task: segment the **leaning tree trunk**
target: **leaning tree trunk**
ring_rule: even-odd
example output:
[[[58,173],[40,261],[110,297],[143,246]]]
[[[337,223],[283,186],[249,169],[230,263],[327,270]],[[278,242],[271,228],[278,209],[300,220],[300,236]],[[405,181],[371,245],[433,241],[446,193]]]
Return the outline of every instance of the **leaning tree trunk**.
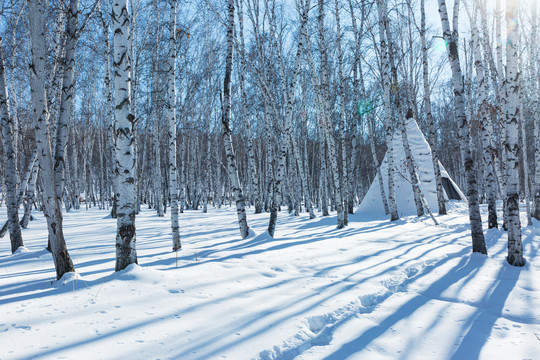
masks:
[[[21,220],[20,224],[23,229],[27,227],[31,217],[32,210],[35,200],[36,185],[38,176],[39,167],[36,163],[36,165],[32,167],[31,175],[29,180],[27,189],[25,193],[25,199],[24,214]]]
[[[67,21],[65,45],[64,67],[61,96],[60,108],[56,131],[56,137],[54,159],[55,183],[57,195],[60,203],[62,203],[65,179],[65,151],[67,143],[68,133],[68,126],[72,112],[74,97],[74,73],[77,38],[78,17],[79,13],[79,0],[70,0],[70,3],[67,14]]]
[[[228,7],[227,42],[225,72],[224,81],[222,118],[223,136],[227,162],[227,168],[232,190],[235,200],[241,237],[246,238],[249,234],[249,228],[246,215],[245,206],[245,202],[239,178],[235,154],[232,143],[232,132],[230,127],[231,111],[231,79],[233,59],[234,23],[234,17],[235,7],[234,0],[228,0]]]
[[[135,118],[131,112],[131,64],[130,41],[130,14],[127,4],[127,0],[115,0],[112,9],[112,21],[114,37],[113,52],[115,103],[115,141],[116,164],[115,174],[117,187],[117,224],[116,247],[116,272],[125,269],[128,265],[137,263],[135,218],[137,209],[136,208],[136,168],[134,152],[134,130]]]
[[[428,139],[430,143],[433,167],[435,175],[436,186],[438,206],[438,211],[441,216],[447,214],[446,205],[444,196],[438,152],[436,148],[436,130],[432,113],[430,94],[430,86],[428,76],[429,72],[428,61],[428,54],[426,42],[426,24],[424,0],[421,0],[421,25],[420,34],[422,49],[423,86],[424,90],[424,103],[427,121],[429,129],[429,135]]]
[[[19,205],[17,201],[17,179],[16,156],[14,149],[14,126],[13,119],[10,114],[8,93],[4,63],[4,53],[1,38],[0,40],[0,118],[1,123],[4,147],[4,157],[6,197],[6,202],[8,217],[8,226],[10,235],[11,249],[12,253],[16,251],[19,247],[24,246],[19,221],[19,217],[18,213]]]
[[[169,192],[171,211],[171,223],[173,251],[177,251],[181,249],[181,241],[179,231],[179,225],[178,214],[179,210],[178,197],[177,155],[176,152],[177,137],[176,126],[176,84],[175,80],[176,64],[176,24],[177,0],[170,0],[169,37],[168,74],[168,128],[169,162],[168,166],[169,172]]]
[[[439,6],[439,11],[443,32],[443,37],[447,45],[448,55],[451,67],[454,92],[454,105],[459,128],[459,135],[461,159],[465,170],[465,176],[467,180],[467,193],[472,241],[472,248],[473,252],[487,253],[483,231],[479,203],[476,177],[474,165],[470,147],[470,135],[465,108],[463,79],[461,69],[458,50],[458,31],[457,26],[459,1],[456,1],[456,5],[454,9],[454,31],[451,31],[445,0],[438,0]]]
[[[518,121],[519,113],[519,76],[517,64],[518,52],[518,4],[517,0],[507,0],[506,6],[507,39],[506,56],[507,60],[506,73],[506,84],[505,88],[506,92],[506,140],[505,144],[507,157],[507,180],[508,244],[508,254],[507,259],[508,263],[514,266],[525,266],[521,236],[521,224],[519,210],[519,125]]]
[[[58,279],[62,277],[65,273],[74,271],[74,267],[68,252],[63,234],[62,217],[59,200],[56,192],[53,165],[53,157],[51,149],[51,140],[49,132],[49,116],[45,86],[45,65],[47,58],[46,36],[44,30],[44,16],[43,4],[37,0],[28,0],[29,22],[29,29],[32,42],[31,51],[31,63],[29,68],[30,76],[31,93],[34,110],[36,143],[41,171],[44,214],[46,218],[51,249]]]

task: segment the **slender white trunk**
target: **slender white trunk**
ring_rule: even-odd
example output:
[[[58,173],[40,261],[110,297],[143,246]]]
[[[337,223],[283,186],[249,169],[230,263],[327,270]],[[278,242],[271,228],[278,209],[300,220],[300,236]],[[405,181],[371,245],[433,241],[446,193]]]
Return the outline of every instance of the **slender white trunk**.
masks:
[[[69,121],[71,117],[74,98],[74,74],[78,24],[79,6],[79,0],[70,0],[70,2],[67,14],[66,38],[63,75],[60,108],[56,131],[56,141],[54,159],[55,183],[57,194],[60,202],[62,203],[65,179],[64,173],[65,163],[65,150],[67,143]]]
[[[242,238],[246,238],[249,234],[249,226],[247,220],[245,208],[245,202],[239,178],[235,153],[233,148],[232,139],[232,132],[230,127],[231,113],[231,80],[233,61],[234,22],[235,5],[233,0],[228,0],[227,45],[225,71],[224,81],[222,119],[223,136],[225,151],[227,159],[227,167],[229,178],[234,196],[236,205],[240,233]]]
[[[533,195],[533,217],[540,222],[540,84],[537,80],[534,84],[532,91],[534,102],[533,110],[534,136],[533,142],[534,146],[534,154],[535,172],[533,175],[534,182]],[[538,62],[538,58],[536,46],[538,39],[538,37],[537,3],[532,4],[532,36],[530,49],[533,50],[529,60],[532,62],[533,74],[533,79],[538,80],[540,75],[540,65]]]
[[[18,213],[19,205],[17,201],[17,171],[16,156],[14,146],[14,129],[15,125],[13,119],[10,114],[9,103],[9,98],[6,80],[6,76],[4,64],[4,54],[2,42],[0,38],[0,125],[2,129],[2,137],[4,146],[4,168],[5,174],[4,179],[6,191],[6,201],[8,220],[8,226],[10,235],[11,249],[12,253],[16,251],[19,247],[24,246],[19,221],[19,217]]]
[[[465,170],[465,175],[467,182],[467,194],[469,209],[469,217],[471,226],[472,246],[473,252],[487,253],[482,226],[482,221],[480,213],[476,176],[474,171],[475,169],[470,147],[470,136],[466,113],[464,97],[464,88],[458,49],[458,31],[457,27],[459,2],[458,0],[454,9],[454,27],[451,31],[445,0],[438,0],[439,6],[439,12],[443,33],[443,37],[447,45],[448,56],[452,71],[452,79],[454,91],[454,105],[459,128],[459,132],[460,150],[462,163]]]
[[[43,193],[43,200],[44,214],[47,221],[50,244],[58,280],[66,273],[75,271],[68,252],[63,234],[62,219],[60,204],[55,187],[51,141],[49,130],[49,114],[47,106],[47,97],[45,87],[45,65],[47,58],[47,46],[44,28],[44,13],[43,4],[37,0],[28,0],[29,25],[32,44],[31,48],[30,81],[35,123],[36,142],[41,173]]]
[[[436,147],[436,130],[432,113],[430,94],[430,90],[428,66],[428,53],[425,34],[426,32],[426,22],[424,0],[421,0],[421,24],[420,35],[422,50],[422,62],[423,78],[424,98],[424,102],[426,117],[429,129],[429,135],[428,139],[432,152],[432,160],[435,176],[438,207],[438,211],[441,216],[447,213],[443,189],[438,151]]]
[[[395,168],[394,159],[393,136],[393,126],[391,112],[390,89],[390,69],[388,59],[388,47],[385,36],[385,32],[383,12],[383,5],[381,0],[377,0],[377,7],[379,19],[378,23],[379,29],[380,43],[382,74],[383,98],[386,136],[387,151],[388,173],[388,205],[391,218],[391,221],[395,221],[399,219],[395,195]]]
[[[136,181],[137,177],[134,150],[134,130],[135,118],[131,111],[131,64],[130,39],[130,12],[127,0],[114,0],[112,10],[112,22],[114,38],[113,55],[115,102],[115,142],[116,164],[115,175],[116,179],[117,215],[116,260],[116,271],[122,270],[131,264],[137,263],[135,218],[136,214]]]
[[[519,119],[519,123],[521,130],[521,138],[522,142],[520,145],[523,160],[524,178],[524,183],[525,199],[527,218],[527,224],[528,226],[532,225],[531,195],[530,185],[529,184],[530,178],[529,169],[531,168],[528,157],[527,150],[527,138],[525,128],[525,122],[523,118],[523,100],[521,96],[520,97]]]
[[[488,100],[488,90],[485,72],[485,63],[482,57],[480,44],[479,33],[478,29],[474,26],[472,34],[474,61],[478,83],[479,105],[477,116],[480,125],[484,164],[484,172],[488,205],[488,228],[497,228],[496,198],[497,200],[496,185],[492,155],[493,147],[491,143],[491,137],[488,130],[490,126],[490,106]]]
[[[175,79],[176,67],[176,24],[177,0],[170,0],[169,37],[169,46],[167,79],[168,87],[168,148],[169,162],[168,166],[169,172],[169,192],[171,211],[170,210],[173,251],[177,251],[181,249],[181,241],[179,231],[179,224],[178,215],[179,211],[178,196],[177,154],[176,105],[176,83]]]
[[[507,40],[506,44],[506,83],[505,87],[506,93],[506,141],[507,179],[508,253],[507,259],[508,263],[514,266],[525,266],[521,236],[521,224],[519,210],[519,120],[519,97],[520,81],[517,63],[518,53],[518,33],[519,29],[518,8],[518,0],[507,0],[506,5]]]
[[[22,228],[27,228],[29,222],[31,218],[32,209],[35,201],[36,186],[38,175],[39,167],[37,163],[32,167],[30,178],[28,182],[27,191],[26,189],[24,200],[25,200],[24,213],[23,217],[21,220],[20,224]]]
[[[345,123],[346,113],[345,82],[343,71],[343,52],[341,42],[341,28],[339,10],[339,4],[338,0],[335,0],[335,11],[337,35],[336,44],[338,52],[338,71],[339,83],[340,105],[340,113],[339,126],[341,138],[342,169],[342,173],[340,190],[342,194],[343,204],[343,211],[344,225],[348,225],[348,220],[347,201],[349,197],[348,188],[348,169],[347,164],[346,141]]]

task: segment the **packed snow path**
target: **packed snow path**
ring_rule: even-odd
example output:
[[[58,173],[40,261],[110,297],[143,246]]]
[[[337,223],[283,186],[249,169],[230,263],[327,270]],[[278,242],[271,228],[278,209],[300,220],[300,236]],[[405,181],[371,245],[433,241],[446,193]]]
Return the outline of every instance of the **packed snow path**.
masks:
[[[405,359],[538,359],[540,352],[540,281],[540,223],[524,229],[524,252],[528,262],[524,268],[513,268],[505,263],[506,235],[498,230],[487,231],[488,256],[470,255],[467,212],[461,205],[453,205],[448,216],[438,218],[442,225],[437,227],[427,218],[410,218],[392,223],[386,220],[351,216],[349,228],[335,230],[335,217],[308,219],[306,215],[295,217],[280,213],[275,240],[263,234],[269,215],[248,215],[254,234],[243,241],[239,238],[235,209],[209,210],[208,214],[189,210],[180,216],[183,251],[171,253],[170,220],[144,209],[137,219],[137,244],[140,267],[135,266],[114,274],[115,221],[97,209],[74,211],[65,215],[66,239],[78,273],[55,282],[51,256],[43,248],[47,240],[45,223],[41,216],[23,231],[26,248],[11,256],[7,238],[0,243],[0,359],[54,358],[91,359],[125,358],[138,359]]]

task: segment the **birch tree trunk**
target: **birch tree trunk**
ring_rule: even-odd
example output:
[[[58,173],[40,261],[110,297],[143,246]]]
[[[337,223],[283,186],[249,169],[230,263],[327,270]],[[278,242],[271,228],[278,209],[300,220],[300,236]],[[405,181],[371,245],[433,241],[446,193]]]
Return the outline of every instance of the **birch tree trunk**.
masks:
[[[37,162],[32,168],[30,177],[28,183],[27,189],[25,193],[25,199],[24,213],[23,217],[20,222],[21,228],[26,229],[31,218],[31,214],[35,199],[36,186],[38,175],[39,167]]]
[[[473,252],[479,252],[483,254],[487,254],[480,212],[476,176],[474,170],[474,163],[471,152],[470,145],[470,135],[465,108],[464,95],[463,97],[464,88],[458,49],[458,31],[459,1],[456,0],[454,11],[454,27],[453,31],[451,30],[445,0],[438,0],[439,8],[439,12],[443,33],[443,37],[447,45],[448,56],[452,71],[452,79],[454,91],[454,105],[459,128],[459,135],[461,159],[465,170],[465,175],[467,182],[467,193],[469,212],[469,217],[471,226],[472,246]]]
[[[341,148],[340,148],[342,155],[342,173],[340,190],[342,195],[343,203],[343,217],[344,225],[348,225],[348,220],[347,201],[349,197],[348,188],[348,170],[347,163],[346,144],[345,127],[346,117],[345,80],[343,72],[343,52],[341,42],[341,29],[338,0],[335,0],[335,11],[337,36],[336,43],[338,54],[338,71],[339,83],[340,105],[340,116],[339,125],[341,136]]]
[[[482,141],[484,165],[484,169],[486,184],[486,189],[488,204],[488,228],[498,228],[497,221],[496,202],[497,196],[493,162],[492,161],[492,152],[491,137],[488,130],[490,121],[490,107],[488,101],[488,89],[486,80],[484,62],[482,58],[480,44],[479,33],[478,29],[474,25],[472,34],[474,61],[476,72],[478,85],[479,101],[478,117],[480,125]]]
[[[535,149],[535,169],[534,182],[535,186],[534,193],[534,216],[536,220],[540,221],[540,115],[540,108],[536,112],[534,122]],[[538,97],[538,101],[540,104],[540,92],[538,89],[536,96]]]
[[[115,142],[116,164],[115,175],[117,183],[116,193],[117,201],[117,225],[116,248],[116,262],[115,271],[124,270],[128,265],[137,263],[135,218],[136,212],[136,169],[134,149],[134,132],[135,118],[131,112],[131,64],[130,41],[130,11],[128,7],[128,0],[114,0],[111,15],[114,36],[113,57],[115,101]]]
[[[179,225],[178,214],[179,210],[178,197],[177,153],[176,152],[177,137],[176,124],[176,83],[175,79],[176,69],[176,24],[177,0],[170,0],[169,37],[169,47],[167,79],[168,85],[168,128],[169,162],[168,166],[169,172],[169,192],[171,211],[171,223],[173,251],[177,251],[181,249],[181,241],[179,231]]]
[[[425,35],[426,31],[425,0],[421,0],[420,8],[421,10],[421,22],[420,35],[422,50],[422,62],[423,78],[424,98],[424,102],[426,117],[429,129],[429,140],[432,153],[432,160],[435,176],[438,207],[438,211],[441,216],[447,214],[442,182],[438,152],[436,145],[436,132],[431,105],[430,90],[428,66],[428,54]]]
[[[245,202],[238,174],[237,164],[232,142],[232,134],[230,126],[231,112],[231,80],[233,60],[234,24],[234,17],[235,7],[234,0],[228,0],[227,45],[223,97],[222,121],[224,145],[227,159],[227,168],[232,190],[235,200],[241,237],[246,238],[249,234],[249,229],[245,209]]]
[[[31,63],[29,68],[30,76],[31,93],[34,111],[36,142],[39,162],[41,170],[44,214],[46,218],[51,249],[58,279],[62,277],[65,273],[74,271],[73,264],[68,252],[63,234],[62,217],[59,200],[56,191],[54,177],[53,160],[49,130],[49,114],[47,106],[47,98],[45,86],[45,65],[47,58],[46,36],[44,30],[44,13],[42,1],[37,0],[28,0],[29,25],[32,44],[31,49]]]
[[[240,48],[239,54],[240,62],[239,72],[240,82],[240,88],[242,99],[241,105],[242,105],[241,117],[243,118],[247,117],[246,121],[247,143],[248,167],[250,176],[250,193],[255,209],[256,214],[261,213],[263,209],[259,188],[259,183],[257,173],[257,168],[255,158],[254,147],[251,129],[251,116],[247,115],[248,104],[245,86],[246,66],[245,43],[244,34],[243,9],[242,7],[243,1],[236,0],[239,6],[237,11],[239,19],[239,26]]]
[[[381,0],[377,0],[377,7],[379,19],[378,23],[379,29],[380,43],[381,59],[382,73],[383,99],[386,134],[387,152],[388,178],[388,206],[392,222],[400,219],[397,211],[397,206],[395,196],[395,168],[394,159],[393,136],[393,127],[391,113],[390,90],[390,72],[388,60],[388,47],[385,36],[385,32],[383,12],[383,5]]]
[[[524,185],[525,199],[527,218],[527,226],[532,225],[531,196],[530,186],[529,184],[530,178],[529,169],[531,168],[528,157],[527,148],[527,138],[525,128],[525,121],[523,118],[524,113],[523,106],[523,100],[520,90],[519,103],[520,101],[519,110],[519,124],[521,132],[521,141],[520,148],[523,161],[524,175]]]
[[[534,153],[535,172],[533,176],[534,181],[533,196],[533,212],[532,216],[537,220],[540,221],[540,85],[537,81],[533,88],[533,97],[535,104],[533,109],[534,135],[533,143],[535,148]],[[537,4],[532,4],[533,8],[532,17],[532,37],[531,41],[533,45],[529,48],[532,49],[537,44],[538,38],[538,31],[537,8]],[[537,51],[533,51],[530,58],[533,63],[533,75],[535,79],[538,79],[540,75],[540,65],[538,62],[538,58]]]
[[[506,5],[507,38],[506,53],[507,62],[506,71],[506,83],[505,87],[506,93],[506,143],[505,143],[507,158],[507,193],[508,231],[508,253],[507,260],[509,264],[520,267],[525,265],[525,260],[523,257],[523,252],[521,236],[521,224],[519,210],[519,125],[518,121],[519,113],[519,75],[517,63],[518,59],[518,33],[519,29],[518,4],[518,0],[507,0]]]
[[[157,211],[158,217],[163,217],[164,215],[162,196],[162,185],[161,162],[160,146],[159,127],[159,118],[162,113],[159,109],[158,105],[159,89],[158,81],[159,77],[159,68],[157,55],[160,49],[159,43],[159,39],[156,39],[156,46],[155,55],[152,60],[153,62],[152,85],[151,84],[152,92],[152,105],[150,110],[152,125],[152,133],[154,153],[154,162],[155,164],[153,170],[154,176],[152,180],[153,182],[153,190],[155,198],[155,210]],[[160,34],[159,29],[156,34]]]
[[[64,175],[65,163],[65,151],[67,143],[69,121],[71,117],[74,98],[74,77],[75,57],[78,33],[77,35],[79,9],[79,0],[70,0],[67,17],[64,64],[60,108],[56,132],[56,141],[54,159],[55,182],[56,190],[60,203],[62,203],[65,179]]]
[[[4,162],[5,172],[4,179],[6,191],[6,203],[8,219],[8,226],[10,235],[11,249],[13,254],[19,247],[24,246],[19,221],[19,204],[17,200],[17,171],[16,156],[14,148],[14,123],[10,113],[9,104],[9,98],[4,63],[4,52],[2,42],[0,38],[0,118],[1,123],[4,147]]]

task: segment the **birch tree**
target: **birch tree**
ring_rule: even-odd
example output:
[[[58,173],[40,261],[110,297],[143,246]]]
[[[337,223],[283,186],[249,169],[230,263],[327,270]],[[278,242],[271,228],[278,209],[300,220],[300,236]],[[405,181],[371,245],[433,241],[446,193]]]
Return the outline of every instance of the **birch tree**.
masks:
[[[422,51],[422,66],[424,97],[424,104],[426,116],[426,120],[428,124],[429,132],[429,136],[428,138],[431,149],[432,160],[435,176],[437,196],[438,210],[439,214],[443,215],[447,213],[443,189],[441,173],[439,161],[438,150],[436,146],[436,131],[432,112],[431,99],[431,92],[429,80],[428,52],[426,38],[426,27],[425,4],[425,0],[421,0],[420,4],[421,16],[421,25],[419,33],[421,41]]]
[[[38,157],[41,171],[44,214],[46,218],[51,249],[56,270],[57,279],[61,278],[65,273],[74,271],[74,267],[65,243],[62,224],[63,220],[60,205],[55,186],[53,163],[53,157],[51,147],[51,139],[49,131],[49,116],[46,90],[45,67],[47,59],[47,54],[43,3],[39,0],[27,0],[28,8],[29,26],[31,41],[31,63],[29,67],[31,92],[33,107],[33,113],[35,124],[36,144],[38,151]]]
[[[169,35],[169,43],[168,66],[167,76],[168,88],[168,148],[169,162],[168,166],[169,172],[169,192],[171,211],[171,223],[173,251],[177,251],[181,249],[181,243],[179,231],[179,222],[178,218],[179,206],[178,202],[177,165],[176,144],[177,146],[176,117],[176,26],[177,0],[170,0]]]
[[[506,93],[506,139],[505,143],[507,158],[507,193],[508,233],[508,253],[507,260],[509,264],[520,267],[525,265],[521,236],[521,224],[519,210],[519,120],[519,91],[520,87],[519,83],[520,79],[518,69],[518,35],[519,27],[518,6],[519,2],[515,0],[507,0],[506,5],[507,43],[506,44],[506,83],[505,87]]]
[[[472,33],[473,51],[475,68],[477,77],[479,97],[479,108],[477,113],[477,117],[480,124],[481,136],[483,150],[484,168],[484,174],[486,182],[486,188],[488,203],[488,228],[497,228],[496,200],[497,200],[495,177],[492,159],[493,148],[491,142],[491,135],[489,129],[491,128],[490,109],[488,101],[488,89],[485,68],[485,63],[481,53],[481,46],[479,36],[479,31],[476,25],[476,21],[472,20],[474,24]]]
[[[114,36],[113,53],[115,117],[115,152],[116,158],[115,175],[117,183],[116,193],[117,201],[116,265],[114,270],[119,271],[125,269],[128,265],[137,263],[135,218],[136,212],[136,168],[134,152],[134,130],[135,118],[131,111],[131,75],[130,30],[130,11],[128,5],[128,0],[114,0],[111,15]]]
[[[230,125],[231,113],[231,80],[233,60],[234,23],[235,7],[234,0],[228,0],[227,44],[224,83],[223,88],[222,123],[223,137],[227,162],[227,168],[230,181],[235,200],[241,237],[246,238],[249,234],[249,229],[245,209],[245,201],[239,179],[236,158],[232,143],[232,133]]]
[[[14,127],[16,126],[10,113],[8,90],[6,80],[6,76],[4,64],[4,51],[2,42],[0,38],[0,113],[1,121],[0,125],[2,129],[2,138],[4,146],[4,154],[5,176],[4,174],[6,193],[6,204],[8,215],[8,224],[12,253],[16,251],[19,247],[24,246],[19,221],[19,204],[17,200],[17,171],[16,156],[14,148]]]
[[[390,90],[390,69],[389,62],[388,45],[386,41],[385,29],[383,13],[383,4],[381,0],[377,0],[378,22],[380,41],[381,62],[382,72],[381,76],[382,78],[384,113],[386,133],[387,153],[388,177],[388,205],[391,218],[391,221],[395,221],[399,219],[395,195],[395,169],[394,158],[393,135],[393,127],[391,113]]]
[[[467,196],[471,229],[472,245],[473,252],[479,252],[483,254],[487,254],[481,219],[477,186],[477,181],[474,169],[474,161],[471,153],[470,144],[470,136],[465,107],[463,78],[462,74],[458,49],[458,40],[459,0],[455,0],[453,17],[453,29],[451,29],[445,0],[438,0],[439,8],[439,12],[443,33],[443,37],[447,45],[448,56],[452,72],[452,80],[454,96],[454,103],[456,118],[458,123],[461,161],[465,170],[465,175],[467,182]]]

